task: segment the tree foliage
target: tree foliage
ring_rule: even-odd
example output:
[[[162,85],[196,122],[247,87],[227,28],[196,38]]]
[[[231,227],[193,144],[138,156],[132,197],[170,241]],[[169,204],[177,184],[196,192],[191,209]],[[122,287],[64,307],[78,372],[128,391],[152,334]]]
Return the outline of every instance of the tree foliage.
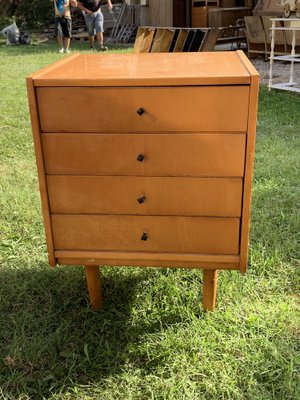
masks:
[[[8,18],[15,17],[17,21],[26,21],[28,27],[33,28],[37,28],[49,25],[49,22],[52,22],[53,18],[53,3],[49,0],[0,0],[0,14],[1,18]]]
[[[48,0],[21,0],[17,9],[16,13],[16,17],[26,21],[29,27],[33,27],[38,28],[36,27],[46,26],[53,22],[53,13],[54,15],[53,7],[53,3]]]
[[[54,14],[52,1],[48,0],[0,0],[0,20],[5,21],[14,16],[16,20],[18,22],[26,21],[28,28],[37,28],[44,27],[48,26],[53,23],[53,14]],[[113,0],[112,3],[121,3],[125,0]]]
[[[16,10],[21,0],[0,0],[0,17],[3,18],[8,18],[14,16]]]

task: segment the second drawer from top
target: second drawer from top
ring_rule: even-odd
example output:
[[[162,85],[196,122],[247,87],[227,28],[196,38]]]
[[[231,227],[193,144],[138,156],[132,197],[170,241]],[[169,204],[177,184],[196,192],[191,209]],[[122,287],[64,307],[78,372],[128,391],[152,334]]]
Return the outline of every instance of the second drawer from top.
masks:
[[[148,134],[109,134],[50,133],[42,135],[42,142],[46,174],[78,175],[124,175],[147,176],[183,176],[206,177],[243,177],[244,171],[246,140],[246,134],[225,133],[179,134],[174,133]]]

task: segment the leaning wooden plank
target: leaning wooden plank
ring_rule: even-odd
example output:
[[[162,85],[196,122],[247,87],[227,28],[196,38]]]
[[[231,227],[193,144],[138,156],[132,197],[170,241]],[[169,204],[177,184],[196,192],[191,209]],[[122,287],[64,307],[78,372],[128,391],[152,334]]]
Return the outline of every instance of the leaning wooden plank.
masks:
[[[252,53],[260,53],[265,54],[265,58],[267,58],[267,45],[266,41],[265,32],[261,20],[259,16],[245,16],[244,19],[246,27],[246,33],[248,48],[248,57],[250,57]]]
[[[174,52],[181,52],[187,36],[188,34],[188,29],[181,29],[178,36],[177,41],[174,48]]]
[[[143,43],[146,30],[146,28],[140,26],[138,29],[134,45],[134,53],[140,53],[141,48]]]
[[[141,46],[140,51],[142,53],[149,53],[152,46],[153,40],[155,33],[155,28],[147,28],[144,34],[143,42]]]
[[[161,36],[160,34],[158,38],[156,41],[157,33],[156,35],[153,44],[151,52],[168,52],[174,36],[174,30],[166,28],[165,27],[162,31]]]
[[[220,31],[219,29],[215,28],[210,28],[206,33],[201,44],[199,51],[204,52],[208,52],[213,51],[214,48],[216,44]]]
[[[161,52],[169,52],[170,47],[172,43],[175,34],[175,30],[173,29],[165,29],[164,34],[162,39]]]
[[[157,27],[156,32],[155,37],[154,37],[151,49],[150,50],[151,54],[152,53],[160,52],[160,48],[162,40],[164,29],[158,28]]]

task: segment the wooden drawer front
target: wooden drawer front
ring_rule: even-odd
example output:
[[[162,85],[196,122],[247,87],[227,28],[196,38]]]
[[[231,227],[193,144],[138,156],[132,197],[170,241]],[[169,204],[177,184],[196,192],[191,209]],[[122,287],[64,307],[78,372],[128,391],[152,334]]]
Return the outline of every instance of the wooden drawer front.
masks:
[[[40,119],[42,131],[46,132],[57,131],[124,132],[195,131],[247,131],[249,86],[204,86],[202,87],[160,87],[156,88],[146,87],[127,88],[57,87],[49,87],[37,88]],[[143,115],[139,115],[136,111],[142,108],[146,111]]]
[[[227,176],[242,177],[244,173],[245,143],[245,134],[220,133],[186,134],[122,134],[59,134],[52,133],[42,135],[43,148],[46,172],[50,174],[115,175],[162,176]],[[138,154],[143,154],[145,159],[141,162],[137,161]]]
[[[121,176],[109,177],[56,176],[47,176],[48,189],[51,212],[57,213],[120,214],[161,215],[219,216],[240,217],[241,213],[242,191],[242,179],[238,178],[225,179],[215,178],[172,178],[128,177]]]
[[[239,218],[212,218],[190,217],[163,217],[94,215],[67,215],[53,214],[52,219],[54,246],[56,250],[104,250],[127,251],[180,252],[222,254],[237,254],[239,245]],[[147,235],[147,240],[141,240],[142,235]]]

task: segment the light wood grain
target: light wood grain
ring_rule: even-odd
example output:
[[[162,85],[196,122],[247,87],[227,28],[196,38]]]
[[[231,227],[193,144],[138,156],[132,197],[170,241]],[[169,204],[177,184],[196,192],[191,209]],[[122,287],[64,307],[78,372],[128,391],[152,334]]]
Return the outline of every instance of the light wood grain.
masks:
[[[169,134],[164,133],[156,134],[99,134],[51,133],[42,135],[43,150],[45,159],[45,166],[47,174],[107,175],[165,176],[226,177],[240,177],[244,176],[245,147],[246,137],[245,133],[197,133],[193,134],[189,133],[179,134],[174,132]],[[137,154],[144,154],[144,162],[137,162]]]
[[[68,215],[52,214],[52,220],[55,248],[59,250],[100,250],[135,251],[188,252],[193,252],[219,254],[238,254],[239,240],[239,218],[231,218],[177,217],[138,216],[94,215]],[[141,238],[144,232],[149,236],[145,242]]]
[[[216,302],[217,284],[217,270],[203,270],[203,306],[205,311],[214,311]]]
[[[163,87],[155,88],[151,87],[119,88],[59,87],[37,88],[41,127],[43,132],[63,131],[68,132],[124,132],[197,131],[245,131],[247,127],[249,91],[249,86],[204,86],[202,87],[177,87],[173,88]],[[145,110],[143,116],[136,113],[141,107]],[[68,118],[69,114],[73,118]]]
[[[27,84],[43,211],[50,264],[84,265],[92,308],[98,311],[102,302],[102,298],[98,265],[154,266],[169,267],[203,268],[203,301],[205,310],[213,310],[216,304],[217,269],[238,269],[242,272],[246,271],[247,260],[258,88],[258,74],[245,55],[241,51],[203,53],[74,55],[29,76]]]
[[[94,87],[101,86],[161,86],[220,85],[250,85],[250,74],[240,61],[240,57],[234,52],[179,53],[166,54],[159,53],[119,54],[81,54],[73,59],[65,60],[55,65],[55,67],[41,73],[37,72],[33,76],[36,86],[90,86]]]
[[[244,182],[241,231],[241,236],[240,255],[241,253],[240,272],[245,273],[247,269],[249,240],[250,222],[251,199],[252,189],[252,183],[254,160],[255,150],[256,128],[258,102],[259,82],[259,75],[253,66],[243,52],[237,52],[246,67],[251,74],[251,81],[249,105],[248,124],[247,134],[246,151],[245,173]]]
[[[101,309],[103,301],[102,291],[100,279],[100,275],[99,268],[95,266],[86,265],[84,268],[85,268],[85,272],[89,294],[90,299],[91,307],[94,311],[98,311]]]
[[[239,270],[240,257],[236,255],[187,253],[170,253],[146,252],[96,251],[81,251],[59,250],[54,253],[61,265],[81,265],[104,266],[108,265],[113,266],[133,266],[182,268],[210,269]]]
[[[241,217],[242,192],[242,179],[230,178],[169,178],[116,176],[112,177],[108,176],[74,176],[52,175],[47,177],[51,213],[101,214],[163,215]]]
[[[39,186],[41,199],[44,224],[45,229],[48,259],[50,265],[55,267],[56,261],[54,254],[54,249],[52,233],[52,229],[50,217],[50,211],[49,206],[44,164],[41,140],[40,134],[39,119],[38,109],[36,95],[34,86],[32,78],[28,76],[27,81],[27,90],[30,114],[31,122],[35,153],[37,167]]]
[[[177,268],[202,269],[239,270],[239,263],[209,262],[198,262],[200,261],[193,262],[181,261],[177,260],[173,261],[168,261],[156,260],[154,254],[147,262],[142,258],[140,253],[140,258],[136,259],[132,258],[125,258],[122,260],[119,258],[101,258],[93,259],[93,261],[88,261],[85,257],[81,258],[57,258],[59,264],[68,266],[77,265],[83,265],[87,264],[92,266],[131,267],[144,267],[167,268]]]
[[[174,252],[170,253],[166,252],[162,253],[146,252],[133,252],[135,251],[128,252],[116,251],[112,252],[108,251],[86,251],[58,250],[54,252],[56,257],[62,259],[85,259],[88,265],[107,265],[109,259],[114,259],[116,263],[111,265],[120,265],[120,262],[125,262],[127,263],[122,265],[131,265],[132,260],[139,260],[137,265],[146,265],[154,259],[158,266],[163,262],[167,262],[171,263],[171,266],[190,265],[196,266],[201,269],[203,265],[207,267],[214,264],[226,269],[232,267],[230,266],[235,265],[234,269],[237,269],[237,265],[239,265],[240,257],[237,255],[188,253],[178,253]],[[77,265],[82,263],[74,263]]]

